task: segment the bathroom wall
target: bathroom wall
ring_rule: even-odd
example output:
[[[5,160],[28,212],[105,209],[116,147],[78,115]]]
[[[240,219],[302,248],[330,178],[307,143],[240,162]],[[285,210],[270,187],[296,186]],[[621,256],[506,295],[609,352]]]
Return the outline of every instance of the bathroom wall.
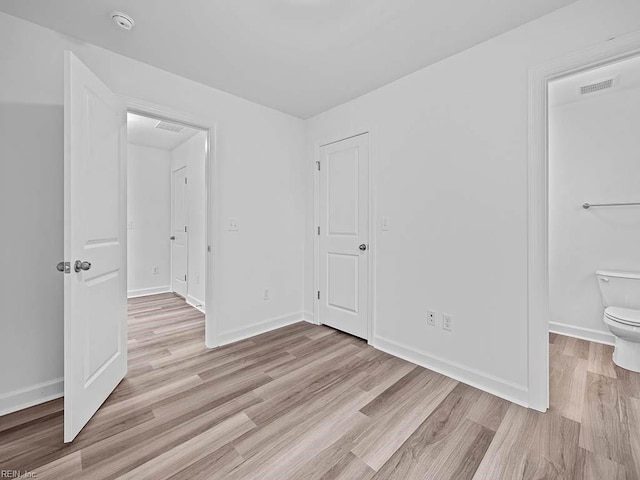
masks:
[[[599,269],[614,270],[640,271],[640,207],[581,208],[583,203],[640,202],[640,87],[623,88],[626,77],[624,73],[619,76],[619,87],[575,101],[551,107],[549,120],[550,160],[549,180],[550,192],[550,298],[551,330],[597,341],[611,343],[613,339],[602,320],[603,308],[595,272]],[[550,89],[550,100],[555,103],[553,85]],[[608,78],[604,72],[594,78]],[[636,68],[640,74],[640,61]]]
[[[205,301],[205,238],[205,209],[206,205],[205,190],[205,163],[207,132],[200,132],[176,148],[171,153],[171,172],[175,171],[183,167],[187,168],[188,185],[187,190],[188,228],[188,282],[187,301],[204,309]]]
[[[169,151],[138,145],[129,145],[128,152],[127,184],[128,236],[127,240],[128,258],[128,293],[130,297],[170,291],[170,194],[171,155]],[[158,267],[157,273],[153,273],[153,267]]]

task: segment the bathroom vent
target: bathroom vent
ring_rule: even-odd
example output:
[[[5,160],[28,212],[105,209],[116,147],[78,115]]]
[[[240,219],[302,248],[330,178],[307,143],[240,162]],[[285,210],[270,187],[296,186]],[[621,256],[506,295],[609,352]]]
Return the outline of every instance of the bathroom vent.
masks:
[[[611,88],[614,84],[614,77],[606,80],[591,84],[580,86],[580,94],[583,95],[593,93],[607,89]]]
[[[179,133],[183,131],[185,127],[175,124],[168,122],[163,121],[159,121],[155,126],[155,128],[168,131],[175,133]]]

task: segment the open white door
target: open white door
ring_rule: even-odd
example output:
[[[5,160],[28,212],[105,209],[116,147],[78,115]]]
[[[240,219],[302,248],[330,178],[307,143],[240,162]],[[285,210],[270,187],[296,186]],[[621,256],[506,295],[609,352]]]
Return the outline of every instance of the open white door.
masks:
[[[64,441],[71,442],[127,373],[126,252],[126,111],[120,100],[71,52],[65,52],[65,170],[64,174],[65,188],[64,211],[65,233],[64,244],[66,267],[64,290],[65,301],[64,324]]]

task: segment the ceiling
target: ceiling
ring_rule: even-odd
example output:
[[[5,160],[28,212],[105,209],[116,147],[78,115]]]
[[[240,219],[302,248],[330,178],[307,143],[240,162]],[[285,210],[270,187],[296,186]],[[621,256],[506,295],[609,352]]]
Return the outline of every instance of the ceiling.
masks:
[[[135,0],[0,0],[0,10],[227,92],[302,118],[310,117],[566,5],[576,0],[215,0]],[[115,10],[123,11],[134,18],[136,25],[132,31],[121,30],[111,22],[110,13]]]
[[[171,151],[198,133],[200,131],[186,126],[180,133],[154,128],[160,120],[134,114],[128,112],[127,117],[127,127],[128,143],[161,149]]]
[[[631,58],[553,81],[549,85],[549,106],[553,107],[590,99],[597,96],[613,94],[625,90],[640,88],[640,55]],[[614,80],[611,88],[592,93],[580,94],[580,87],[604,81],[609,79]]]

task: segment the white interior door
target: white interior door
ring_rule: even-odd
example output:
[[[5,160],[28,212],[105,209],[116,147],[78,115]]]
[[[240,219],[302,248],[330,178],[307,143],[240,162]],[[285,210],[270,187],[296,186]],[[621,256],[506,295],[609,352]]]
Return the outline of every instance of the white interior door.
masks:
[[[171,255],[172,263],[172,290],[183,297],[187,297],[188,287],[187,277],[188,264],[187,199],[187,167],[182,167],[172,173],[172,210],[171,214],[172,222],[172,233],[171,237],[172,243]]]
[[[319,275],[320,279],[319,306],[320,322],[359,337],[367,339],[368,329],[368,264],[369,232],[369,166],[368,133],[324,146],[320,150],[319,193],[320,232],[319,237]]]
[[[71,442],[127,373],[126,201],[126,112],[123,105],[104,83],[70,52],[65,53],[65,162],[64,177],[65,259],[69,264],[65,276],[64,351],[64,442]]]

